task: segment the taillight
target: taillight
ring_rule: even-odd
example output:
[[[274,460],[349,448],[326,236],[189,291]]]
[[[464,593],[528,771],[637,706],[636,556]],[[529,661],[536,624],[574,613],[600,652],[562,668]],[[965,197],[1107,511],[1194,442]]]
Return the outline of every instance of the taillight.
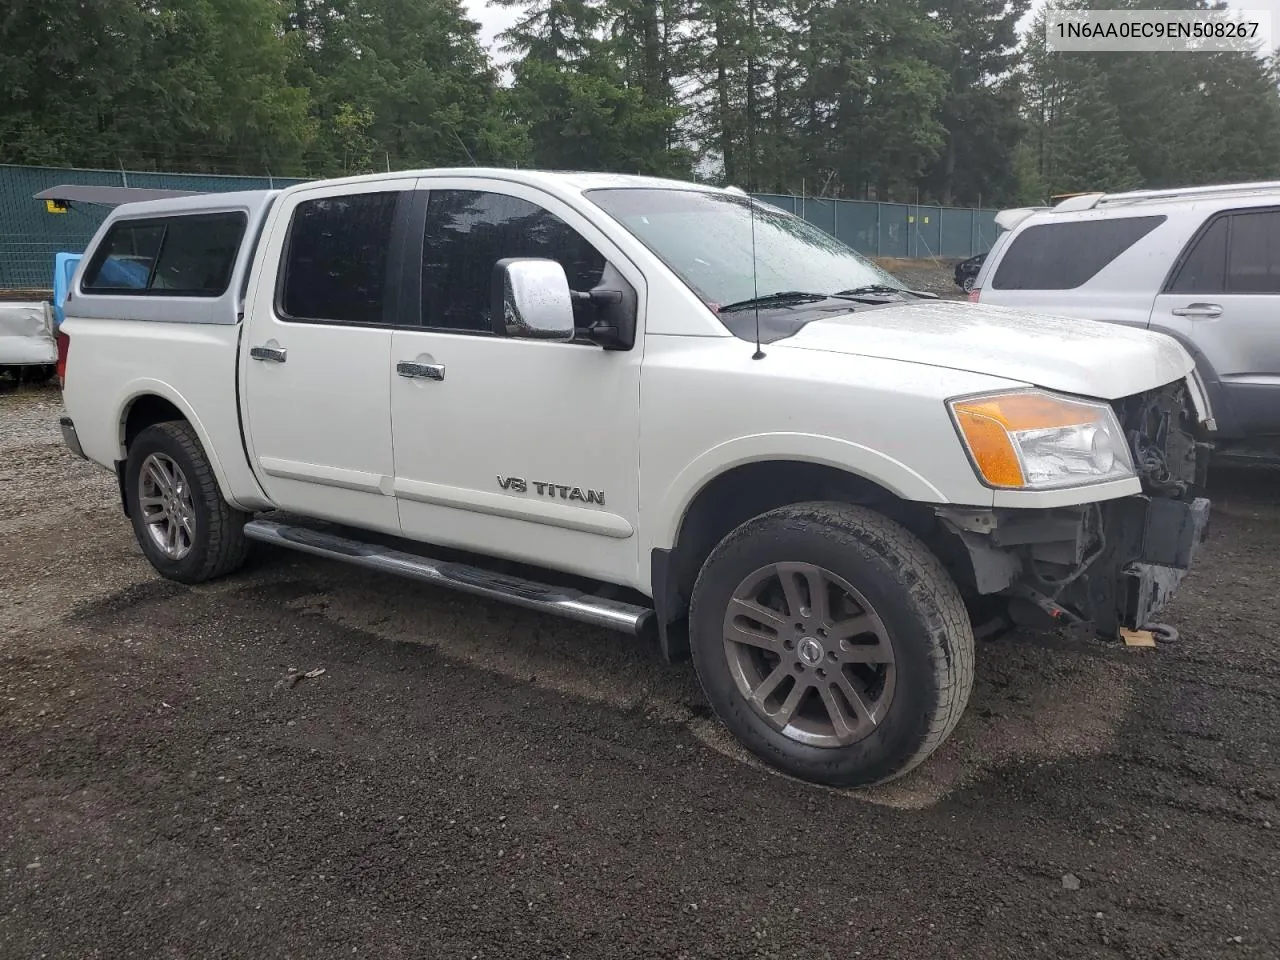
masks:
[[[979,302],[980,288],[974,287],[968,292],[968,302],[975,303]]]
[[[66,333],[59,331],[56,338],[57,352],[56,373],[60,388],[65,386],[66,367],[69,351],[70,341],[69,337]]]

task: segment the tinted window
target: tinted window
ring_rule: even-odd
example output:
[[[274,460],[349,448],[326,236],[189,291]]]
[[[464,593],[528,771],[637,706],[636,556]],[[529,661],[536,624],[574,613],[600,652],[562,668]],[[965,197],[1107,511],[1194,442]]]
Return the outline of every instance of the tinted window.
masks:
[[[1195,242],[1183,261],[1169,289],[1173,293],[1207,293],[1222,292],[1225,288],[1226,263],[1227,259],[1228,218],[1223,217],[1216,220]]]
[[[992,284],[997,289],[1054,290],[1072,289],[1085,283],[1131,246],[1165,220],[1164,215],[1032,225],[1016,236],[997,268]]]
[[[490,284],[495,262],[509,257],[536,257],[556,260],[564,267],[572,290],[586,291],[600,284],[606,261],[589,242],[558,217],[535,204],[510,196],[486,192],[441,190],[430,192],[424,234],[422,273],[422,317],[424,326],[478,332],[490,332]],[[592,320],[583,316],[579,325],[588,325]]]
[[[285,319],[348,323],[382,323],[391,232],[399,192],[379,192],[302,201],[294,211],[286,250],[280,312]]]
[[[111,227],[86,271],[83,287],[86,291],[177,296],[221,296],[227,289],[246,224],[246,216],[240,212],[118,222]]]
[[[1280,293],[1280,212],[1267,212],[1232,214],[1228,269],[1228,291],[1232,293]]]

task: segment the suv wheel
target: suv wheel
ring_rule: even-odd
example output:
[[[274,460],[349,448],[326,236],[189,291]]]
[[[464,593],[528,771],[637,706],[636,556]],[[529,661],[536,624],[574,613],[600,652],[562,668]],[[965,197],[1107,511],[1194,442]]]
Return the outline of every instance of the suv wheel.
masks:
[[[812,503],[781,508],[746,522],[722,541],[707,560],[695,585],[690,615],[692,651],[700,681],[715,712],[746,747],[767,762],[802,779],[838,786],[864,786],[896,778],[923,761],[948,737],[964,710],[973,682],[974,643],[970,622],[955,584],[935,556],[905,528],[868,509],[842,504]]]
[[[135,535],[147,559],[164,577],[186,583],[199,583],[233,571],[243,564],[250,546],[242,531],[249,515],[231,507],[222,497],[210,464],[191,425],[183,421],[158,423],[141,431],[129,448],[126,466],[126,494]]]

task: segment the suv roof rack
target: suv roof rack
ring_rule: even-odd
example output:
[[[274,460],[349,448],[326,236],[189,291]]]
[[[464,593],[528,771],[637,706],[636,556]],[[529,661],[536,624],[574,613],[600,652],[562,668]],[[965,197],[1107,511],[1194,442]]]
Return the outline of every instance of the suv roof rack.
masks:
[[[1101,192],[1092,192],[1069,195],[1051,207],[1054,212],[1066,212],[1078,210],[1092,209],[1105,198],[1105,194]]]
[[[1199,197],[1206,197],[1274,191],[1280,191],[1280,181],[1257,181],[1243,183],[1208,185],[1191,187],[1132,191],[1120,193],[1098,195],[1098,205],[1152,200],[1175,199],[1193,199]]]
[[[1280,180],[1161,189],[1138,190],[1110,194],[1097,192],[1062,195],[1062,199],[1054,205],[1047,207],[1021,208],[1016,211],[1008,211],[1014,214],[1012,226],[1029,216],[1028,211],[1057,213],[1087,210],[1109,205],[1173,199],[1190,199],[1255,194],[1269,192],[1280,192]]]

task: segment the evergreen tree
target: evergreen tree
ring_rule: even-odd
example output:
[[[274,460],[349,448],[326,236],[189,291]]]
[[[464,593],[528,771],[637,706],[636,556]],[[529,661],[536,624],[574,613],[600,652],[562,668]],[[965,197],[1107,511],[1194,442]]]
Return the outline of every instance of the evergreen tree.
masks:
[[[948,84],[938,117],[945,130],[946,146],[924,180],[925,192],[942,203],[976,204],[979,199],[1009,196],[1014,189],[1012,154],[1024,131],[1018,113],[1021,93],[1010,75],[1018,61],[1016,25],[1031,5],[1028,0],[931,0],[930,9],[942,33],[934,61],[947,74]]]
[[[478,25],[464,16],[459,0],[296,0],[288,25],[299,37],[320,134],[309,160],[312,170],[329,173],[440,165],[493,164],[522,160],[525,152],[521,131],[505,118],[495,70],[477,40]],[[356,131],[370,146],[367,157],[351,148],[351,137]]]
[[[1104,78],[1091,64],[1085,64],[1062,104],[1061,112],[1051,136],[1053,163],[1049,169],[1046,184],[1052,193],[1125,190],[1140,186],[1141,176],[1129,157],[1127,142],[1121,131],[1119,114],[1109,97]]]
[[[0,115],[0,158],[9,161],[237,172],[294,172],[312,132],[306,91],[288,82],[293,52],[279,35],[280,9],[275,0],[155,0],[144,5],[127,0],[103,0],[90,4],[69,0],[12,0],[0,19],[0,85],[7,97]]]
[[[1035,164],[1019,163],[1020,194],[1024,199],[1038,187],[1055,190],[1114,189],[1134,184],[1155,187],[1272,178],[1280,169],[1280,96],[1272,63],[1250,53],[1193,53],[1048,54],[1045,48],[1043,10],[1027,39],[1021,80],[1027,129],[1024,152],[1034,156]],[[1209,5],[1193,0],[1159,0],[1159,8],[1207,9]],[[1129,7],[1151,7],[1156,0],[1128,0]],[[1080,0],[1094,6],[1102,0]]]
[[[671,133],[679,111],[668,103],[663,91],[661,56],[654,61],[652,45],[646,50],[644,29],[657,30],[657,24],[641,25],[638,65],[634,56],[629,63],[634,80],[628,84],[628,60],[619,58],[618,51],[632,46],[607,39],[602,29],[609,11],[593,0],[499,0],[503,5],[522,6],[525,13],[502,37],[508,51],[522,54],[512,67],[514,81],[510,94],[511,116],[518,118],[530,142],[530,161],[538,167],[610,170],[646,174],[689,173],[688,157],[670,148]],[[623,34],[632,24],[623,16]]]

